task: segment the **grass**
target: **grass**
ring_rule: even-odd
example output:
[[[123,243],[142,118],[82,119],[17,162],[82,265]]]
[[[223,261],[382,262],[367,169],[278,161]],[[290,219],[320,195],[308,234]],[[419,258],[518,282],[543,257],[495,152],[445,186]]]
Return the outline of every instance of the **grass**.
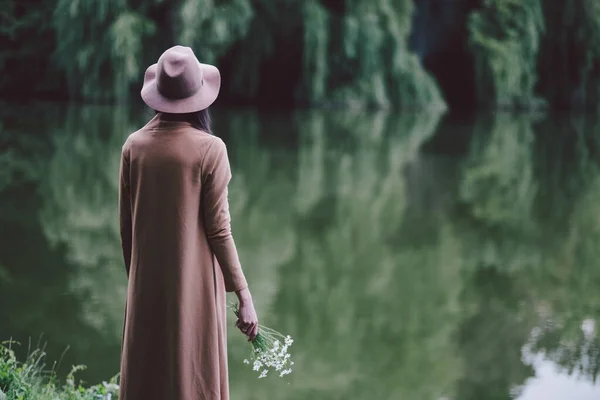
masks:
[[[83,387],[80,383],[76,384],[74,376],[76,372],[86,369],[84,365],[74,365],[63,382],[58,378],[56,371],[57,363],[54,363],[51,369],[47,371],[45,362],[46,354],[41,347],[31,351],[31,342],[24,361],[18,361],[12,346],[18,342],[10,340],[0,343],[0,400],[117,400],[119,387],[117,384],[118,374],[106,382],[89,387]]]

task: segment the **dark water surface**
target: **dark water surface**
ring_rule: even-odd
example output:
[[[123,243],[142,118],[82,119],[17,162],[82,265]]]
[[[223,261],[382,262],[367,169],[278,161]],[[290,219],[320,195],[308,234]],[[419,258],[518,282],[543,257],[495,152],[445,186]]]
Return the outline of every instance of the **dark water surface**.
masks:
[[[230,195],[234,234],[262,322],[294,336],[295,371],[285,379],[256,380],[256,374],[242,363],[248,345],[236,328],[229,329],[231,399],[340,399],[458,399],[599,399],[600,348],[597,326],[600,316],[600,121],[582,116],[554,118],[502,114],[467,117],[334,111],[267,112],[223,110],[214,113],[215,130],[228,144],[233,171]],[[0,340],[12,337],[26,344],[29,338],[46,342],[50,362],[69,346],[60,371],[80,362],[89,366],[80,376],[92,384],[118,373],[126,282],[117,227],[117,180],[120,149],[127,134],[142,126],[149,114],[123,107],[35,105],[27,109],[2,106],[0,132]]]

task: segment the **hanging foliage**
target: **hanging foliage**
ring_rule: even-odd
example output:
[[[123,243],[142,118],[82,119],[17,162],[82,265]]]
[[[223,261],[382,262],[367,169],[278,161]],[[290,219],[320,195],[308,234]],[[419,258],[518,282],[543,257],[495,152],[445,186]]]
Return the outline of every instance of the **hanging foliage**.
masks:
[[[473,12],[468,21],[468,28],[470,32],[470,43],[475,59],[477,95],[479,104],[500,107],[528,107],[539,104],[534,92],[537,79],[536,66],[541,36],[544,31],[544,24],[541,0],[484,0],[481,9]]]
[[[413,5],[411,0],[347,1],[347,13],[342,16],[330,16],[317,0],[304,2],[303,12],[305,26],[303,87],[308,93],[308,97],[313,103],[328,102],[350,106],[400,107],[409,106],[444,108],[444,102],[435,81],[423,69],[416,56],[408,50],[407,43],[411,28]]]
[[[568,0],[557,0],[544,4],[544,17],[546,21],[548,34],[544,36],[538,67],[538,72],[540,77],[539,92],[557,108],[568,108],[573,106],[591,108],[597,107],[600,100],[600,4],[597,0],[583,0],[575,2]]]
[[[421,36],[421,51],[449,53],[452,40],[437,40],[438,35],[456,35],[458,23],[468,30],[469,54],[463,61],[465,71],[476,70],[474,89],[477,104],[492,107],[528,108],[546,103],[553,107],[596,106],[600,100],[600,2],[593,0],[544,2],[540,0],[477,0],[472,7],[454,6],[431,0],[276,0],[184,0],[173,2],[160,0],[30,0],[37,6],[27,7],[15,0],[5,0],[0,18],[0,64],[5,72],[0,80],[1,93],[18,92],[21,97],[49,96],[74,100],[119,101],[139,92],[144,70],[169,46],[180,44],[191,46],[202,61],[217,64],[223,73],[222,100],[252,103],[330,105],[356,107],[445,108],[444,100],[435,77],[428,73],[408,45],[410,34]],[[418,6],[421,14],[441,19],[439,24],[427,23],[413,17]],[[452,79],[453,73],[443,66],[444,76],[436,79]]]
[[[213,63],[234,43],[247,35],[249,24],[253,16],[253,10],[249,0],[238,0],[220,1],[218,7],[213,0],[183,0],[179,12],[181,24],[176,28],[180,44],[197,48],[204,62]]]
[[[141,40],[146,35],[154,33],[155,23],[128,8],[125,0],[57,0],[52,24],[56,35],[55,61],[64,72],[68,83],[70,97],[100,100],[119,100],[126,99],[129,92],[128,84],[139,79],[141,67],[140,60],[142,52]]]

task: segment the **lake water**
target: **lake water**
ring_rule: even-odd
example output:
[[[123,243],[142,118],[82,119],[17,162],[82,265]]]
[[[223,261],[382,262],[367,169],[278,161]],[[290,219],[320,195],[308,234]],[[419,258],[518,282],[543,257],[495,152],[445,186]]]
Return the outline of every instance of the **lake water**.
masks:
[[[232,399],[333,400],[459,399],[580,400],[600,398],[600,383],[595,383],[600,367],[600,120],[582,116],[556,117],[499,114],[468,116],[337,111],[260,112],[247,110],[220,110],[213,113],[215,131],[228,145],[233,171],[230,193],[233,231],[262,323],[294,336],[295,371],[288,378],[259,380],[243,361],[248,345],[231,320],[228,335]],[[121,146],[127,134],[144,124],[150,114],[136,107],[35,105],[28,108],[0,106],[0,339],[14,338],[22,342],[21,354],[29,341],[46,343],[49,364],[69,345],[59,371],[67,372],[72,364],[86,364],[89,368],[78,376],[93,384],[118,373],[126,279],[120,249],[116,207],[118,166]]]

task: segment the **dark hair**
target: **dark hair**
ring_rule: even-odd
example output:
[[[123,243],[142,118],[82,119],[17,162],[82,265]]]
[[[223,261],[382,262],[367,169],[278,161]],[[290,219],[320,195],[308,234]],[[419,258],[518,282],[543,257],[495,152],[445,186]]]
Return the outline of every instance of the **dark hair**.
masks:
[[[163,111],[161,117],[166,120],[175,121],[185,121],[191,124],[195,128],[208,133],[212,133],[211,130],[211,121],[210,114],[208,108],[195,112],[180,114],[164,113]]]

